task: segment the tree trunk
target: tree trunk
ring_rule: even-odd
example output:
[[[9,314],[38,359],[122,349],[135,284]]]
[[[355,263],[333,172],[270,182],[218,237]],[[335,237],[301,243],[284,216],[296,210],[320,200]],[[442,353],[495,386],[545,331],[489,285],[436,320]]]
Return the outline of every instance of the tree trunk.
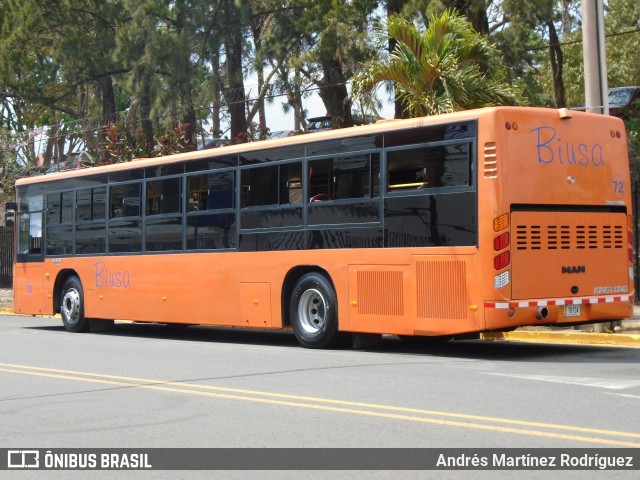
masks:
[[[97,135],[98,145],[100,152],[100,159],[94,159],[100,163],[106,163],[106,158],[100,147],[101,142],[105,142],[106,131],[110,123],[117,121],[116,114],[116,108],[115,94],[113,86],[113,79],[111,75],[107,75],[99,78],[97,86],[100,100],[100,113],[101,117],[99,122]]]
[[[145,71],[141,80],[140,103],[139,112],[140,110],[141,128],[145,143],[145,148],[150,151],[153,147],[155,143],[153,135],[153,123],[150,117],[150,112],[152,103],[151,98],[151,93],[152,81],[150,72]]]
[[[457,9],[460,14],[468,18],[476,31],[484,35],[489,35],[490,32],[488,18],[486,13],[487,5],[487,0],[447,0],[443,2],[445,6]]]
[[[557,108],[562,108],[566,107],[565,91],[563,79],[563,55],[555,26],[553,21],[546,21],[549,32],[549,40],[550,44],[549,49],[550,59],[552,71],[554,90],[554,98]]]
[[[220,129],[220,122],[221,104],[222,100],[221,96],[221,92],[223,85],[220,73],[220,58],[217,49],[217,42],[215,48],[211,50],[213,51],[211,62],[212,63],[213,91],[213,100],[212,123],[211,132],[214,138],[221,137],[222,133]]]
[[[401,13],[403,8],[406,4],[408,0],[387,0],[387,17]],[[394,118],[398,119],[410,117],[408,110],[400,98],[399,99],[396,94],[394,103],[395,109]],[[397,43],[394,38],[389,38],[388,49],[390,55],[394,51]]]
[[[225,34],[225,47],[227,71],[228,85],[225,95],[230,115],[231,137],[232,141],[238,141],[240,135],[245,135],[247,131],[247,126],[245,114],[245,97],[242,64],[242,36],[240,12],[233,0],[225,0],[221,3],[225,6],[225,17],[227,21]]]
[[[107,125],[109,122],[113,122],[117,119],[115,118],[116,110],[116,105],[115,94],[113,86],[113,80],[111,75],[102,76],[98,81],[98,87],[100,99],[101,126]]]
[[[340,63],[335,58],[327,58],[322,60],[322,65],[324,74],[323,78],[320,82],[320,87],[319,94],[327,110],[327,114],[331,116],[333,125],[341,128],[353,126],[354,122],[351,111],[351,102],[349,99],[345,80]]]

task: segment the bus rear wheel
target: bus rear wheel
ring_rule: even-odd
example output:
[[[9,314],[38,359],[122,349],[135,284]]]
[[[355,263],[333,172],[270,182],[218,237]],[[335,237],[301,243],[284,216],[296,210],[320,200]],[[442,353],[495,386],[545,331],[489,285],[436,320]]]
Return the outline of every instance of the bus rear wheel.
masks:
[[[299,279],[293,290],[290,306],[290,318],[295,335],[300,344],[308,348],[325,348],[337,344],[338,336],[337,298],[333,287],[326,277],[318,273],[307,273]]]
[[[84,297],[82,285],[79,279],[75,276],[71,276],[64,282],[61,293],[60,300],[60,311],[64,327],[67,331],[74,332],[85,332],[89,330],[90,323],[84,314]]]

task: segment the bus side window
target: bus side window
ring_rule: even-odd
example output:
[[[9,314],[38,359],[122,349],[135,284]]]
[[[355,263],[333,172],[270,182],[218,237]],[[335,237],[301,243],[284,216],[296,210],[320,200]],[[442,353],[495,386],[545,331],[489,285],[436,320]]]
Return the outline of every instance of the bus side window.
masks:
[[[278,166],[276,165],[246,169],[241,171],[242,193],[242,208],[257,206],[274,205],[278,205]]]
[[[280,165],[280,191],[279,204],[298,204],[302,203],[302,184],[301,180],[302,168],[300,161],[295,163]]]
[[[158,180],[148,181],[146,186],[147,194],[147,211],[147,215],[173,213],[179,213],[181,210],[180,202],[181,194],[181,178],[177,178],[162,179]]]
[[[220,209],[229,209],[234,208],[235,176],[233,171],[219,172],[194,175],[188,177],[187,190],[188,212],[206,211]]]
[[[331,200],[333,197],[332,187],[333,163],[333,159],[322,159],[320,160],[314,160],[309,162],[308,190],[310,199],[310,202]]]
[[[334,160],[334,195],[336,199],[363,198],[371,197],[371,175],[370,154],[360,155],[361,156],[352,157],[338,158]]]
[[[20,192],[18,202],[18,240],[17,253],[20,255],[40,255],[42,252],[42,230],[44,213],[44,195],[40,194],[30,194]]]
[[[388,171],[388,191],[414,189],[423,189],[452,186],[466,186],[470,185],[471,148],[469,142],[443,145],[425,146],[413,148],[389,151],[387,155]]]
[[[141,182],[134,182],[136,183],[122,184],[112,186],[110,190],[110,218],[129,217],[139,217],[141,213],[140,210],[140,204]]]

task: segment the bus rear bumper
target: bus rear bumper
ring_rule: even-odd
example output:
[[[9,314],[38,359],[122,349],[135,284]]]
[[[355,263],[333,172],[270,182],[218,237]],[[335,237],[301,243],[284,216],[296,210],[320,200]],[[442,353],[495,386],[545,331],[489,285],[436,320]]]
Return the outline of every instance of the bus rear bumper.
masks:
[[[582,297],[558,299],[534,299],[502,302],[498,301],[484,301],[485,326],[486,330],[497,330],[512,327],[536,325],[573,324],[618,320],[631,317],[633,313],[633,293],[621,295]]]

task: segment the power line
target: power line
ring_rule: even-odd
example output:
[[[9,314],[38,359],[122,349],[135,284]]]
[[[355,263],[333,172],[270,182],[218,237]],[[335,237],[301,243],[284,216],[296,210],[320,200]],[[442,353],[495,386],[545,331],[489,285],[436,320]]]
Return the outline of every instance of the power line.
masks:
[[[563,42],[559,42],[554,44],[550,44],[543,46],[537,47],[533,47],[526,50],[527,51],[532,51],[545,50],[551,47],[571,45],[580,43],[584,42],[582,38],[580,39],[571,41]],[[635,29],[629,30],[615,33],[605,34],[605,38],[608,38],[640,32],[640,27]]]

